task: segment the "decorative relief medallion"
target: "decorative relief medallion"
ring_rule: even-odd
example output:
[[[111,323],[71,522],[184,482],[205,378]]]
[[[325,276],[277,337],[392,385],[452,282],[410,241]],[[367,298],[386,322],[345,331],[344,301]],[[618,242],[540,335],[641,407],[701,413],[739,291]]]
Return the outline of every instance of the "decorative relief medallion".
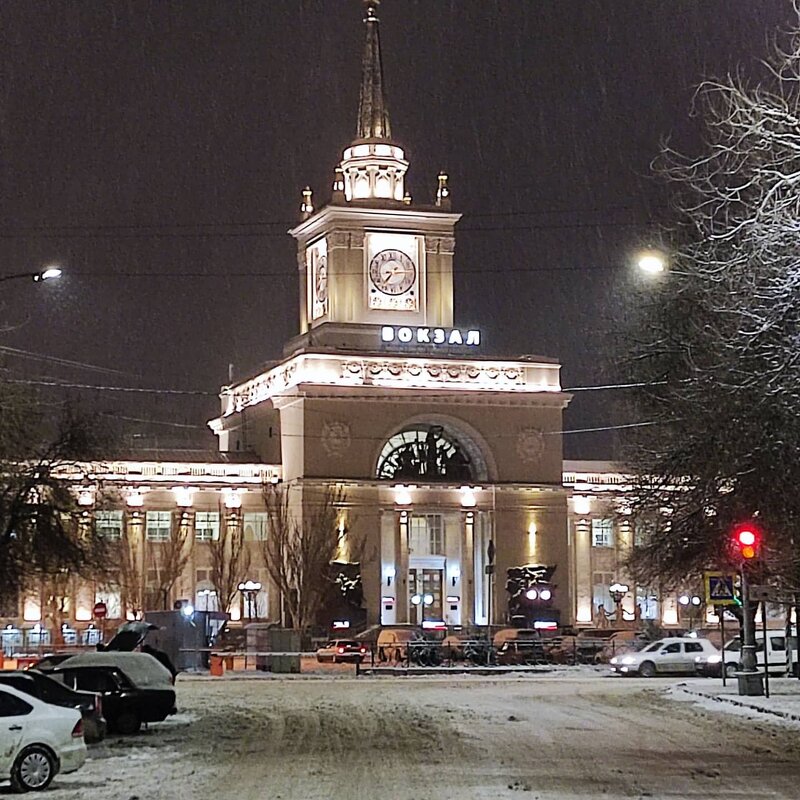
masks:
[[[516,450],[520,460],[526,463],[532,463],[537,461],[541,456],[544,451],[545,447],[544,437],[542,431],[536,428],[531,427],[523,429],[518,433],[516,446]]]
[[[349,424],[340,421],[328,420],[323,425],[321,440],[323,449],[328,456],[334,458],[338,458],[343,456],[349,448],[351,443],[351,436]]]

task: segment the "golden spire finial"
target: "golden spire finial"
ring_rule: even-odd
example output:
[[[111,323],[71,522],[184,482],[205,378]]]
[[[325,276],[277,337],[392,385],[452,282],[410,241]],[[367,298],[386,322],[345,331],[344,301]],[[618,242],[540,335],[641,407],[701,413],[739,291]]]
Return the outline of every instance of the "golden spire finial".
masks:
[[[362,139],[378,138],[383,139],[391,139],[391,134],[388,110],[385,93],[377,11],[380,0],[363,0],[365,11],[364,21],[366,28],[365,44],[362,65],[357,138]]]

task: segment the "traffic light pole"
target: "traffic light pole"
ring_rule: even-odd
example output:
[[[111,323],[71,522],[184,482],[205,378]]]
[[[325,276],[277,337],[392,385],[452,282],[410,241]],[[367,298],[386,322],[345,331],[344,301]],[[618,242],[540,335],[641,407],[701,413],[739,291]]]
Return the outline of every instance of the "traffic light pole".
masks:
[[[742,612],[743,616],[742,631],[742,671],[737,674],[738,684],[738,692],[740,696],[763,696],[763,676],[757,671],[756,662],[755,622],[751,610],[750,592],[746,566],[742,565],[741,575]]]

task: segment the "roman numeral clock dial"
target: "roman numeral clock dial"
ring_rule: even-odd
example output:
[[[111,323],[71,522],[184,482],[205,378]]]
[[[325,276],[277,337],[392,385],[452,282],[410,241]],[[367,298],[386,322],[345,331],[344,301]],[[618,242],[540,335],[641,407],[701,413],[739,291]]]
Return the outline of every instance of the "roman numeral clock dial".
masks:
[[[385,249],[374,255],[369,263],[369,276],[372,284],[371,295],[373,295],[371,307],[412,308],[416,303],[413,290],[416,284],[417,276],[417,269],[413,260],[405,253],[396,249]],[[377,292],[385,296],[384,302],[380,300],[380,295],[376,296]],[[408,293],[409,298],[400,298]],[[390,297],[395,302],[389,301]]]

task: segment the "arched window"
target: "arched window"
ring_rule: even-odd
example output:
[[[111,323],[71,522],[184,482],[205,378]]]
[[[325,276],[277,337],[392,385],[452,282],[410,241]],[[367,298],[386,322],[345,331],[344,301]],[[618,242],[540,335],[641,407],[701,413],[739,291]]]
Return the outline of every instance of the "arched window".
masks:
[[[416,479],[428,481],[444,480],[457,481],[468,481],[476,478],[472,459],[456,438],[451,435],[440,425],[418,425],[408,428],[392,436],[383,447],[378,460],[377,478],[392,480],[405,480]]]

